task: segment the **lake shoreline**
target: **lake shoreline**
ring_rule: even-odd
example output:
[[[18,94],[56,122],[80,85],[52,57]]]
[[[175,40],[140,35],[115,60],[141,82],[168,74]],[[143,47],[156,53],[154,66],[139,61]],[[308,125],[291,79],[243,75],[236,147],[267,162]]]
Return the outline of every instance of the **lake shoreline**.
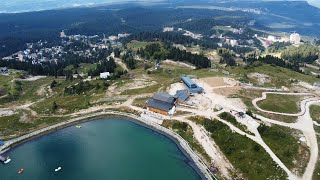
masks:
[[[44,128],[14,139],[12,140],[6,141],[4,146],[0,147],[1,154],[6,154],[12,149],[18,146],[36,139],[41,137],[55,132],[59,130],[73,126],[82,123],[86,122],[99,120],[103,118],[118,117],[126,117],[126,120],[130,121],[138,125],[156,132],[170,139],[177,145],[179,150],[187,157],[188,161],[187,163],[191,166],[202,179],[212,179],[211,175],[208,168],[198,156],[196,153],[194,153],[188,144],[184,139],[174,132],[150,121],[145,120],[140,117],[133,114],[126,113],[115,111],[107,111],[105,112],[99,112],[84,116],[67,120],[63,122]]]

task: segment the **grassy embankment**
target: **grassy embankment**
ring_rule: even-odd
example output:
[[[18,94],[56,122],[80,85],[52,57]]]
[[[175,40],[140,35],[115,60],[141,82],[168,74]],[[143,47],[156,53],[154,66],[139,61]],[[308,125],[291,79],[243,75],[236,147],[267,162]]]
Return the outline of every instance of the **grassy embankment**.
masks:
[[[135,106],[142,108],[143,108],[149,98],[147,97],[143,98],[138,98],[133,101],[132,105]]]
[[[280,159],[291,171],[297,172],[297,174],[302,175],[306,167],[309,160],[310,153],[308,147],[299,143],[299,137],[296,136],[297,132],[289,128],[276,125],[269,127],[263,124],[259,126],[258,130],[261,136],[265,142],[271,149]]]
[[[258,144],[246,137],[236,133],[232,132],[228,126],[224,124],[217,120],[211,120],[199,117],[195,117],[190,119],[195,122],[204,126],[207,131],[211,133],[211,136],[215,142],[219,147],[223,153],[232,164],[236,168],[235,177],[242,177],[246,179],[258,180],[261,179],[286,179],[287,177],[286,173],[274,162],[266,151]]]
[[[172,120],[166,120],[168,121],[164,121],[162,125],[163,126],[167,128],[172,129],[179,134],[182,138],[188,142],[192,149],[202,156],[202,160],[203,158],[208,166],[211,162],[211,158],[207,155],[205,151],[195,138],[194,139],[192,128],[186,123],[176,121]]]
[[[257,105],[264,110],[282,113],[299,113],[300,111],[300,103],[302,99],[302,97],[301,96],[285,95],[271,94],[267,94],[267,98],[264,100],[257,102]]]

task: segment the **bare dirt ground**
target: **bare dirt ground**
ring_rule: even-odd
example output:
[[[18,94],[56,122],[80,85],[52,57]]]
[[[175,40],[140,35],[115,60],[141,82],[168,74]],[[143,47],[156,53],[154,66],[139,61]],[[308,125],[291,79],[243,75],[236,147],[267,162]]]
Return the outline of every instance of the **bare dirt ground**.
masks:
[[[223,77],[210,77],[206,78],[203,78],[200,80],[206,83],[212,87],[226,86],[224,85],[226,85],[224,81]]]
[[[212,91],[216,94],[228,97],[236,94],[241,90],[241,87],[239,86],[234,86],[236,87],[232,87],[222,88],[215,89]]]
[[[235,85],[239,84],[237,81],[231,78],[223,77],[208,77],[206,78],[201,78],[200,81],[201,82],[205,83],[211,87],[215,88],[216,87],[233,86],[237,86]]]

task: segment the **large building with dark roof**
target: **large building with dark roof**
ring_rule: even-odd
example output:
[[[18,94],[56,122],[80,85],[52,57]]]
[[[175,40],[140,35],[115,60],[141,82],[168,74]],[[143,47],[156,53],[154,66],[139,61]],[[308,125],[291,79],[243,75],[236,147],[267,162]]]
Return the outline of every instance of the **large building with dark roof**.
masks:
[[[176,101],[175,97],[165,93],[156,93],[153,97],[149,98],[147,103],[146,106],[148,110],[165,115],[173,115],[173,114],[175,111],[175,101]]]
[[[194,82],[187,76],[181,76],[181,79],[183,82],[187,87],[189,92],[195,94],[199,93],[198,94],[205,92],[204,91],[204,89],[203,88],[199,86]]]

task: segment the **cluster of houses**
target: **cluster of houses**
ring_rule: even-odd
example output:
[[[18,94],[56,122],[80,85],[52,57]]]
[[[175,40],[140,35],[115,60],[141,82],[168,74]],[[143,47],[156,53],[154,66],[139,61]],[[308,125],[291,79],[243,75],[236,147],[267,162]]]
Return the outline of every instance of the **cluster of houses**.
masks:
[[[204,92],[204,89],[191,80],[188,76],[181,76],[181,81],[185,84],[186,88],[186,89],[182,90],[178,90],[175,95],[171,95],[166,93],[158,93],[154,94],[151,98],[149,98],[145,106],[147,110],[164,115],[172,115],[175,113],[176,107],[179,104],[183,104],[189,100],[190,96],[194,95],[195,94],[200,94]]]
[[[50,46],[47,41],[39,41],[35,43],[27,43],[27,48],[24,50],[13,54],[7,57],[4,57],[3,60],[10,60],[27,61],[31,60],[33,64],[40,64],[46,62],[57,62],[64,59],[66,54],[71,53],[77,55],[81,57],[90,58],[95,57],[97,53],[96,52],[100,49],[108,49],[112,46],[122,47],[122,43],[117,41],[118,39],[130,36],[131,35],[126,33],[122,34],[118,34],[117,36],[106,38],[105,36],[102,38],[97,35],[92,36],[78,35],[66,35],[64,31],[60,32],[61,44],[54,46]],[[82,43],[89,47],[84,50],[80,49],[66,48],[66,47],[75,42]]]

